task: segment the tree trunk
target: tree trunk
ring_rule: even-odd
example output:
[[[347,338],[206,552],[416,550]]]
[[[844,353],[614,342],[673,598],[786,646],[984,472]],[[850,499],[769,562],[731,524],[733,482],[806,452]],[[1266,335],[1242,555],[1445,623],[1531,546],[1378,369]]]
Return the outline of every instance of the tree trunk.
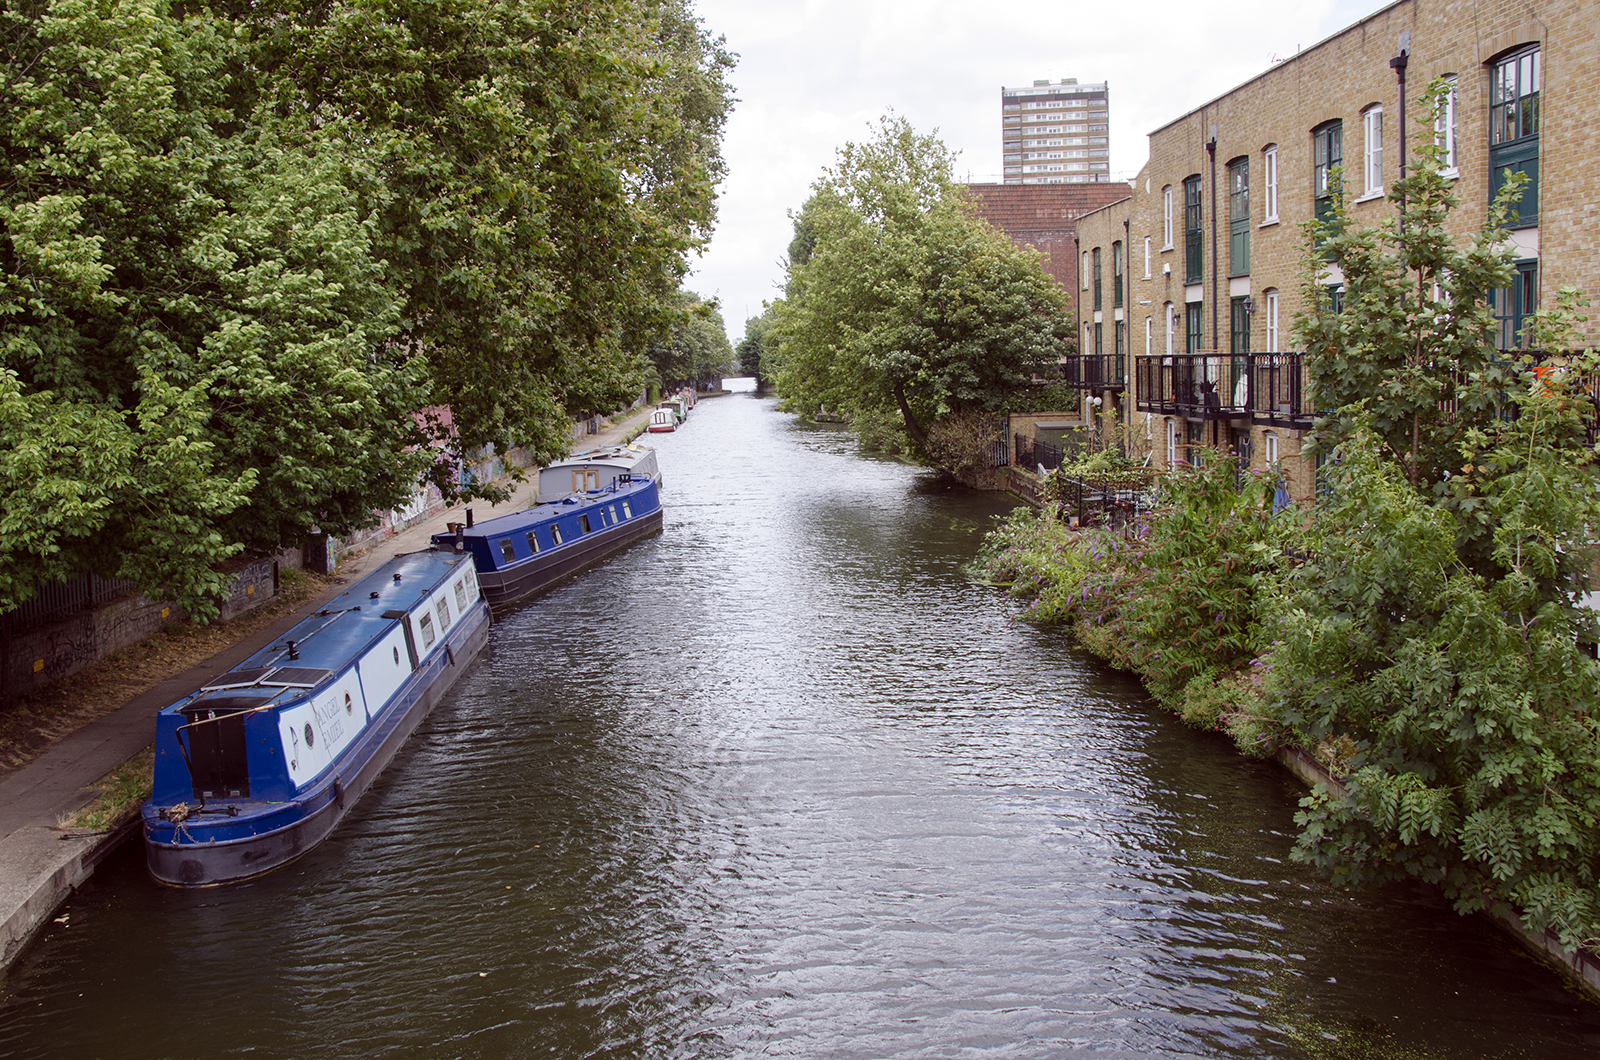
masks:
[[[919,448],[925,453],[929,452],[929,442],[926,434],[912,412],[905,396],[903,384],[897,381],[893,385],[893,392],[903,417],[908,432]]]

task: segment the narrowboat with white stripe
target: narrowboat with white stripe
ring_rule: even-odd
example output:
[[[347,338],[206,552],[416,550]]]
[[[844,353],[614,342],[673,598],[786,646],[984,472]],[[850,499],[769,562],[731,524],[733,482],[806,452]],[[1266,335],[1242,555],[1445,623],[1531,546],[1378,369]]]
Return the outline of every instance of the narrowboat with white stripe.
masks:
[[[472,564],[462,556],[430,551],[394,557],[237,667],[166,707],[158,714],[152,795],[142,809],[148,868],[157,881],[177,886],[200,887],[232,883],[266,874],[298,858],[325,838],[484,646],[491,618]]]
[[[451,524],[450,530],[432,537],[434,547],[471,557],[486,600],[497,610],[519,602],[661,528],[663,521],[658,482],[649,470],[613,471],[611,480],[598,488],[578,490],[560,499],[538,503],[533,508],[471,524]]]

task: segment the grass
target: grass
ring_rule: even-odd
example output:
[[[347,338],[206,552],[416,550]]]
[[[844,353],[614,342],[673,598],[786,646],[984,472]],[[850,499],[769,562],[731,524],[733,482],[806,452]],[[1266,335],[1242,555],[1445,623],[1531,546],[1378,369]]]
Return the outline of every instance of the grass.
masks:
[[[266,604],[227,623],[200,624],[176,622],[151,637],[128,646],[59,681],[16,697],[0,714],[0,770],[15,769],[35,759],[57,741],[170,678],[176,676],[287,615],[336,584],[333,579],[294,570],[281,571],[279,593]]]
[[[59,825],[63,830],[98,832],[110,831],[134,816],[151,791],[153,770],[153,746],[145,749],[123,763],[93,785],[100,792],[90,804],[60,819]]]

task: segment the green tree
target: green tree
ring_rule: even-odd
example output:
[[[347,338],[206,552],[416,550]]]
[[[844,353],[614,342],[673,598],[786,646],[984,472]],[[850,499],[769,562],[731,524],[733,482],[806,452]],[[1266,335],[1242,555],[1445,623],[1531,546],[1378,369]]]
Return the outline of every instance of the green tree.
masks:
[[[735,348],[741,373],[756,378],[758,387],[763,387],[769,382],[770,364],[767,351],[777,342],[774,328],[776,309],[772,303],[766,303],[760,316],[746,318],[744,335]]]
[[[920,450],[929,451],[928,425],[937,418],[999,409],[1008,394],[1070,347],[1073,335],[1064,292],[1043,272],[1036,253],[1019,247],[979,218],[951,177],[951,154],[935,137],[918,135],[904,119],[885,118],[869,143],[845,145],[796,218],[796,238],[791,247],[785,298],[776,304],[777,360],[774,377],[789,406],[810,414],[824,408],[849,417],[858,427],[892,417]]]
[[[723,319],[714,302],[709,302],[690,292],[681,292],[678,299],[678,310],[664,338],[648,345],[647,353],[660,383],[702,382],[721,377],[733,363],[733,350],[728,340]]]
[[[626,337],[665,332],[689,253],[705,246],[714,220],[714,189],[723,171],[718,145],[731,100],[725,77],[733,58],[690,14],[682,0],[603,0],[587,3],[469,0],[444,6],[419,0],[278,2],[236,6],[235,15],[252,41],[235,74],[250,87],[244,99],[281,116],[307,114],[348,123],[363,151],[352,172],[389,278],[401,299],[399,342],[424,356],[430,403],[451,410],[453,431],[430,417],[434,438],[460,462],[483,450],[523,446],[542,459],[564,454],[572,413],[608,410],[630,401],[642,382],[641,365]],[[449,461],[434,465],[434,479],[449,495],[459,488]],[[483,483],[464,492],[495,493]]]
[[[0,306],[7,413],[6,513],[0,548],[5,605],[30,596],[35,580],[91,570],[134,577],[146,591],[167,592],[199,618],[214,612],[215,563],[247,547],[270,548],[315,523],[339,532],[370,518],[371,508],[398,501],[416,480],[409,412],[421,400],[406,359],[384,341],[398,315],[349,194],[337,181],[345,152],[328,148],[331,135],[282,122],[252,128],[227,121],[228,70],[238,41],[231,25],[204,11],[182,17],[150,0],[107,6],[59,0],[0,12],[6,99],[0,130],[11,164],[0,187]]]
[[[1351,436],[1357,422],[1366,424],[1404,467],[1412,488],[1434,490],[1455,465],[1463,433],[1492,412],[1498,395],[1494,387],[1467,385],[1470,378],[1494,370],[1496,323],[1487,302],[1490,292],[1511,282],[1511,260],[1504,223],[1522,181],[1510,181],[1467,246],[1459,246],[1447,229],[1448,216],[1460,205],[1454,182],[1441,174],[1442,149],[1430,134],[1413,142],[1406,176],[1389,191],[1398,211],[1375,227],[1355,226],[1341,195],[1329,220],[1307,222],[1308,248],[1302,287],[1306,309],[1295,317],[1295,332],[1305,347],[1316,409],[1315,446],[1329,452]],[[1336,313],[1328,288],[1333,268],[1342,276],[1341,306]],[[1441,105],[1443,84],[1434,84],[1423,104],[1434,109]]]

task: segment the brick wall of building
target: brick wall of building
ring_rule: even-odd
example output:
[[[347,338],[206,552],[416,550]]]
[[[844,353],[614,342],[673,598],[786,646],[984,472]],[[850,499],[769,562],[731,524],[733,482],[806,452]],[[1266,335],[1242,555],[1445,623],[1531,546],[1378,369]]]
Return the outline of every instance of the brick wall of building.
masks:
[[[1084,214],[1129,195],[1129,184],[1114,183],[1029,185],[975,184],[966,186],[982,218],[1005,233],[1018,245],[1029,246],[1040,251],[1046,271],[1069,292],[1074,291],[1077,280],[1075,224]]]

